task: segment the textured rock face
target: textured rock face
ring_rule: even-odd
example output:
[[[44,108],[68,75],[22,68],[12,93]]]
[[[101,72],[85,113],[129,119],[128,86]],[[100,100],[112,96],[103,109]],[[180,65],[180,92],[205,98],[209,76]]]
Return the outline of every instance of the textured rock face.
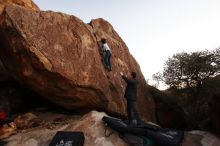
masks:
[[[96,107],[97,109],[107,107],[108,103],[107,97],[110,97],[110,92],[104,71],[101,63],[97,44],[94,37],[91,34],[84,23],[75,17],[62,14],[42,12],[40,13],[26,10],[19,7],[10,6],[6,8],[5,22],[2,34],[4,41],[2,41],[5,52],[1,52],[3,56],[7,54],[7,57],[2,57],[3,62],[7,65],[7,69],[13,72],[13,76],[21,82],[26,84],[35,90],[43,96],[49,99],[55,103],[63,106],[68,109],[77,108],[92,108]],[[11,27],[12,34],[8,37],[8,32]],[[13,27],[12,23],[17,25],[17,27]],[[117,104],[115,107],[111,107],[112,109],[117,108]]]
[[[5,68],[0,60],[0,101],[2,101],[0,104],[0,110],[4,110],[9,111],[14,113],[16,111],[20,111],[22,108],[23,103],[22,103],[20,91],[16,88],[15,89],[13,81],[14,82],[12,78],[5,69]],[[32,0],[0,0],[0,14],[1,14],[6,5],[12,5],[12,4],[27,8],[28,9],[35,10],[39,10],[39,9],[36,4],[33,3]],[[0,49],[2,49],[1,46],[0,44]],[[1,20],[1,15],[0,17],[0,22]]]
[[[107,77],[110,77],[109,82],[114,85],[117,90],[113,92],[113,96],[117,95],[118,93],[118,97],[123,97],[124,96],[125,84],[120,75],[119,76],[119,72],[123,72],[124,74],[129,76],[131,71],[135,71],[137,73],[137,77],[139,82],[138,89],[138,97],[137,99],[139,110],[141,113],[142,117],[145,117],[154,121],[154,115],[155,105],[150,93],[146,85],[146,82],[138,64],[131,54],[130,54],[127,46],[114,29],[108,22],[102,19],[98,19],[90,21],[90,26],[92,26],[92,30],[95,35],[96,39],[100,44],[100,38],[106,38],[108,43],[112,50],[112,57],[113,61],[112,62],[113,70],[112,74],[107,72]]]
[[[0,14],[1,14],[5,6],[5,5],[10,4],[14,4],[30,9],[35,10],[39,10],[38,6],[33,2],[31,1],[33,0],[0,0]]]
[[[102,19],[98,19],[93,21],[88,25],[84,23],[78,18],[60,13],[34,11],[11,5],[6,7],[5,11],[0,18],[0,44],[2,49],[0,51],[1,59],[14,78],[33,89],[42,96],[67,109],[99,109],[116,114],[125,115],[125,100],[123,96],[125,87],[125,82],[121,79],[120,72],[127,74],[131,71],[136,71],[138,79],[140,80],[139,87],[138,103],[141,111],[141,115],[147,119],[154,120],[154,104],[147,90],[145,81],[139,66],[135,60],[130,54],[127,47],[123,41],[114,30],[110,24]],[[112,62],[113,66],[113,71],[109,72],[105,70],[102,61],[102,55],[99,44],[100,37],[106,38],[113,52]]]

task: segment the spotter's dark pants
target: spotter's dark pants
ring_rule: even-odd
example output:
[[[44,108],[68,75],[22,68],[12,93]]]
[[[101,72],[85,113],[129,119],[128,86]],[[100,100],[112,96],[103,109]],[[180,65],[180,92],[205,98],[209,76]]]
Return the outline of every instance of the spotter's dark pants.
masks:
[[[128,120],[129,124],[132,124],[132,120],[133,120],[132,115],[132,113],[137,121],[137,125],[140,125],[141,124],[141,120],[139,114],[137,110],[136,101],[129,101],[128,99],[127,104],[127,108]]]

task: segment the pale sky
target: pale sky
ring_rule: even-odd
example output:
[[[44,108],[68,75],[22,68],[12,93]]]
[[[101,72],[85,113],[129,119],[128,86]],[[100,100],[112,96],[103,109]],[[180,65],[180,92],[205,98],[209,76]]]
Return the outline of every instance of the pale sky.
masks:
[[[190,52],[198,50],[210,49],[214,49],[220,46],[220,0],[105,0],[34,0],[35,3],[39,6],[41,10],[50,10],[57,11],[77,16],[86,23],[90,22],[90,19],[103,18],[112,24],[116,31],[120,35],[127,45],[131,53],[140,65],[146,80],[151,79],[152,75],[157,72],[163,70],[164,63],[167,58],[175,53],[181,52],[183,51]]]

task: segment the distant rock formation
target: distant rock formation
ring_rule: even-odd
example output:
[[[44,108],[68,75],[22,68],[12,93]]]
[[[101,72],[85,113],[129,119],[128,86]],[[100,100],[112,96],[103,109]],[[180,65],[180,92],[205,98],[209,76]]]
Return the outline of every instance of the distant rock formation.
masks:
[[[43,97],[49,99],[50,101],[67,109],[90,110],[92,109],[103,110],[109,113],[120,115],[125,115],[126,107],[125,100],[123,96],[125,88],[125,82],[121,79],[120,72],[128,74],[132,71],[137,72],[137,76],[139,80],[138,97],[138,106],[143,118],[154,121],[154,103],[148,90],[145,80],[138,64],[129,52],[128,48],[110,24],[102,19],[98,19],[91,21],[90,25],[85,23],[76,17],[68,15],[62,13],[34,11],[13,5],[7,5],[3,13],[0,17],[0,56],[3,63],[12,76],[21,83],[31,88]],[[112,50],[112,58],[113,70],[110,72],[104,69],[102,53],[99,45],[99,41],[102,37],[106,38],[108,43]]]

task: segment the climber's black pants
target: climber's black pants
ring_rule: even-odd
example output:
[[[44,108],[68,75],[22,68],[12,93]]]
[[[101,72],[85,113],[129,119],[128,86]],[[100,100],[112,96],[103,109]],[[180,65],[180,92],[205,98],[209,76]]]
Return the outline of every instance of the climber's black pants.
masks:
[[[104,59],[106,67],[108,67],[110,70],[112,68],[111,63],[111,53],[108,49],[106,52],[105,50],[105,59]]]

